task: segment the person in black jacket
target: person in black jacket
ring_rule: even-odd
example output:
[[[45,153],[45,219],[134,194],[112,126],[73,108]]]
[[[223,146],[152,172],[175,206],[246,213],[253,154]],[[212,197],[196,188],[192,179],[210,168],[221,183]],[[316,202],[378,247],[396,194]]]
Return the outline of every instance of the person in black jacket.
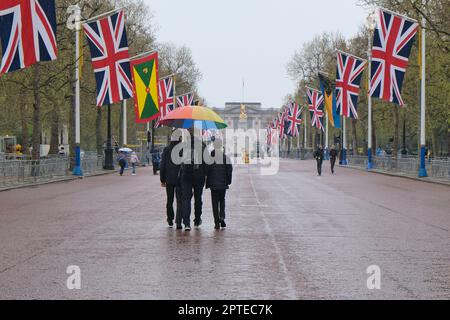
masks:
[[[331,171],[334,176],[335,171],[334,170],[334,169],[337,157],[337,151],[335,146],[333,145],[331,148],[330,153],[330,157]]]
[[[322,167],[324,156],[324,151],[322,145],[318,145],[318,147],[314,154],[314,158],[316,159],[317,163],[317,167],[318,175],[321,176],[322,172]]]
[[[203,157],[203,153],[206,147],[204,143],[199,139],[192,136],[191,141],[191,152],[189,159],[183,156],[183,162],[181,165],[181,177],[182,199],[182,209],[183,221],[186,231],[191,231],[191,204],[192,198],[194,195],[195,206],[195,216],[194,223],[195,227],[199,227],[202,223],[202,200],[203,190],[205,186],[206,174],[206,164]]]
[[[172,152],[174,149],[180,142],[179,140],[172,140],[169,146],[165,148],[162,154],[160,165],[160,179],[162,187],[166,188],[167,200],[166,208],[167,212],[167,221],[170,227],[173,227],[173,221],[175,217],[177,231],[178,230],[182,229],[182,197],[180,175],[180,165],[174,164],[172,157]],[[175,196],[177,205],[176,212],[176,217],[174,211],[173,204]]]
[[[216,156],[216,150],[212,150],[211,157],[216,159],[215,162],[207,167],[207,173],[206,188],[211,189],[212,205],[213,213],[215,224],[215,229],[226,228],[226,224],[225,220],[226,216],[225,211],[225,201],[226,191],[232,183],[232,173],[233,169],[231,159],[224,154],[223,151],[218,151]]]

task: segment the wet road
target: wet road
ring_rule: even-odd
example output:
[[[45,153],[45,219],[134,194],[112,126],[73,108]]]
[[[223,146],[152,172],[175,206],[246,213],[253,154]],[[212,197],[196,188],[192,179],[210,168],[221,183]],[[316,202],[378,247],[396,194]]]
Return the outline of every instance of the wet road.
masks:
[[[450,187],[338,168],[338,175],[318,177],[313,173],[313,162],[282,161],[280,174],[273,176],[261,176],[256,166],[236,168],[234,184],[228,196],[227,209],[229,229],[218,232],[214,231],[209,190],[204,195],[204,224],[201,229],[187,233],[168,229],[165,224],[164,191],[159,185],[159,177],[152,176],[150,168],[140,169],[137,177],[111,175],[0,193],[0,299],[295,299],[403,299],[450,299]],[[68,290],[66,269],[71,264],[81,268],[81,290]],[[368,290],[366,268],[377,264],[381,270],[381,290]]]

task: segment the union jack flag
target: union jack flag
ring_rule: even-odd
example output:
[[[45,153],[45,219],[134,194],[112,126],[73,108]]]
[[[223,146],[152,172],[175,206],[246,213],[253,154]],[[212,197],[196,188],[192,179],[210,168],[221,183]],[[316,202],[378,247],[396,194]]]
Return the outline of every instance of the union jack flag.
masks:
[[[312,126],[324,131],[325,129],[323,125],[324,107],[324,99],[322,94],[318,91],[310,88],[306,88],[307,94],[308,107],[310,112]]]
[[[94,70],[97,86],[97,106],[115,103],[133,97],[133,87],[131,79],[130,62],[125,24],[125,15],[122,10],[110,16],[93,22],[84,24],[83,27],[88,40],[92,58],[92,65]]]
[[[177,96],[177,107],[192,106],[194,102],[194,94],[192,93],[188,93],[188,94]]]
[[[380,9],[379,15],[373,41],[370,92],[371,96],[379,98],[403,106],[404,104],[401,96],[401,92],[405,73],[409,62],[409,58],[416,34],[419,26],[418,23],[393,13]]]
[[[160,115],[155,125],[155,129],[156,128],[160,127],[159,120],[175,109],[175,87],[173,77],[167,77],[159,80],[159,99]]]
[[[360,86],[363,72],[366,66],[366,61],[347,54],[342,52],[337,52],[337,63],[336,96],[336,108],[343,117],[358,119],[357,109],[359,92],[360,92]]]
[[[302,114],[303,108],[299,106],[299,105],[295,103],[291,103],[291,106],[288,111],[287,118],[287,125],[288,125],[286,133],[288,136],[297,137],[300,135],[300,126],[303,122],[302,118]]]
[[[0,75],[10,72],[28,67],[40,61],[51,61],[56,60],[58,51],[56,41],[56,21],[55,4],[54,0],[1,0],[0,5],[0,37],[3,55],[0,70]]]
[[[173,111],[175,106],[174,102],[174,84],[173,77],[170,77],[162,79],[159,82],[159,100],[160,112],[161,112],[160,116],[163,117],[170,112]]]
[[[277,128],[279,131],[279,136],[282,140],[285,136],[286,134],[286,111],[284,110],[281,112],[280,112],[277,119],[278,119],[277,124]]]

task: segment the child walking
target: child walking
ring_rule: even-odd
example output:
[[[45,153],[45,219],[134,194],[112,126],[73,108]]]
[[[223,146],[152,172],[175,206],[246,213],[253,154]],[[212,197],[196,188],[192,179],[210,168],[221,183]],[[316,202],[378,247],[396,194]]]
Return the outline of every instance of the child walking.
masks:
[[[136,174],[136,167],[139,162],[139,159],[136,153],[137,152],[132,152],[130,159],[130,161],[132,165],[132,175],[135,176]]]

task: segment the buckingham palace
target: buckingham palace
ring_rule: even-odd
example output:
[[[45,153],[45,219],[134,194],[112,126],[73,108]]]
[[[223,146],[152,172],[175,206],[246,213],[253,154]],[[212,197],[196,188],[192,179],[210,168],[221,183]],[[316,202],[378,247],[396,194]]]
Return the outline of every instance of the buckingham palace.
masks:
[[[225,104],[225,108],[215,108],[214,111],[218,113],[224,120],[227,124],[229,129],[241,129],[245,130],[252,129],[258,130],[261,129],[265,129],[268,123],[273,120],[274,116],[277,114],[278,110],[273,108],[269,109],[263,109],[261,103],[252,103],[230,102]]]

